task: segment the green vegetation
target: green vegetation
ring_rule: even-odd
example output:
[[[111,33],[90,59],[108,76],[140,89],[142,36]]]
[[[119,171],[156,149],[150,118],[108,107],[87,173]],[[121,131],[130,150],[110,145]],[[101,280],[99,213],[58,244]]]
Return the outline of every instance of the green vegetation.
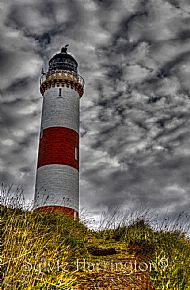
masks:
[[[83,223],[77,220],[73,220],[61,214],[50,213],[41,214],[7,206],[1,206],[1,262],[1,278],[2,282],[1,289],[7,290],[38,289],[66,289],[71,290],[79,289],[83,290],[98,289],[168,289],[179,290],[190,289],[190,241],[182,230],[169,230],[165,227],[159,230],[153,230],[149,223],[141,217],[126,225],[122,221],[120,225],[109,228],[97,230],[91,230]]]

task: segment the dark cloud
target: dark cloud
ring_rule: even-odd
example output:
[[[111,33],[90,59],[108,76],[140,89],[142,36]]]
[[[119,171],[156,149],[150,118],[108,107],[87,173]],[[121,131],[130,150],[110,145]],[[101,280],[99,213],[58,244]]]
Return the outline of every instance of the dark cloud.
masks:
[[[13,61],[13,56],[8,52],[6,50],[0,49],[0,60],[1,72],[4,73],[10,69],[12,61]]]
[[[101,7],[105,8],[105,10],[113,7],[114,6],[115,6],[116,1],[114,0],[108,1],[110,0],[95,0],[94,2],[96,3]]]
[[[116,158],[120,164],[127,168],[121,173],[117,167],[113,177],[110,173],[108,180],[99,176],[99,168],[101,176],[101,170],[97,162],[97,171],[89,174],[85,171],[89,179],[93,176],[92,182],[104,188],[104,197],[108,194],[108,198],[104,198],[104,206],[109,203],[109,207],[115,205],[114,193],[124,192],[124,200],[117,198],[117,203],[122,205],[125,198],[130,202],[127,195],[133,196],[135,206],[142,201],[157,209],[163,206],[173,204],[175,211],[180,211],[182,206],[177,210],[177,205],[183,200],[180,190],[184,188],[184,196],[188,197],[189,193],[187,177],[184,168],[189,167],[185,160],[189,153],[185,145],[189,138],[189,92],[188,84],[183,77],[188,78],[188,73],[182,71],[182,67],[189,67],[189,52],[184,43],[181,48],[184,30],[180,31],[178,27],[183,22],[183,18],[179,17],[173,29],[176,33],[174,34],[170,26],[174,19],[171,14],[167,24],[171,30],[168,34],[168,40],[164,38],[164,42],[157,40],[165,34],[158,28],[162,23],[155,23],[151,15],[151,9],[158,18],[162,8],[151,3],[150,7],[146,6],[144,10],[137,4],[135,13],[122,19],[118,23],[118,29],[112,35],[108,44],[99,47],[98,55],[101,59],[101,65],[106,71],[105,78],[98,83],[97,90],[99,94],[98,123],[99,130],[94,134],[91,148],[100,152],[105,150],[110,158]],[[171,189],[170,197],[166,197],[168,189],[176,181],[176,191]],[[158,1],[160,6],[163,2],[170,13],[171,7],[162,1]],[[157,32],[154,36],[151,31],[147,31],[146,27],[151,27],[151,30]],[[188,43],[188,31],[183,37]],[[153,181],[152,186],[148,186],[149,180]],[[113,180],[117,180],[117,186],[115,186]],[[102,197],[102,189],[98,195]],[[166,57],[161,56],[165,51]],[[168,52],[173,48],[173,53]],[[111,179],[111,187],[108,186]],[[177,155],[181,152],[180,157]]]

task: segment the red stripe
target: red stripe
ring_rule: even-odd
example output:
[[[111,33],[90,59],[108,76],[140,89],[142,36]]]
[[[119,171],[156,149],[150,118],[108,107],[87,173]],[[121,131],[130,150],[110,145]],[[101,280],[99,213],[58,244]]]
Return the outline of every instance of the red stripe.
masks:
[[[75,149],[76,147],[79,151],[79,136],[77,132],[71,129],[63,127],[50,127],[52,128],[47,128],[43,130],[42,136],[40,140],[39,146],[38,163],[38,168],[45,165],[54,164],[62,164],[71,166],[77,169],[78,171],[79,167],[79,161],[75,159]]]
[[[75,211],[74,209],[66,207],[60,206],[44,206],[42,207],[37,208],[33,211],[40,212],[45,212],[43,213],[53,212],[60,212],[65,214],[73,218],[75,218],[75,217],[74,213],[76,212],[76,216],[78,219],[78,212]]]

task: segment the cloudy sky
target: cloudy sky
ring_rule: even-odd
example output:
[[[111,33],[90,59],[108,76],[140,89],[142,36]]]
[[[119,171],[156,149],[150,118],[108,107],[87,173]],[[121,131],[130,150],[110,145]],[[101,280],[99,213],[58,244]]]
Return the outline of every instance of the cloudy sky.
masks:
[[[39,91],[39,80],[42,67],[47,68],[47,60],[58,52],[63,45],[70,43],[69,52],[74,55],[79,64],[79,73],[85,78],[85,94],[81,100],[80,194],[81,208],[85,208],[94,217],[98,217],[103,210],[118,208],[125,210],[133,210],[142,205],[161,215],[166,212],[172,216],[190,209],[190,38],[190,0],[44,0],[0,0],[0,68],[1,72],[0,85],[0,182],[23,186],[27,201],[33,198],[42,102],[42,98]]]

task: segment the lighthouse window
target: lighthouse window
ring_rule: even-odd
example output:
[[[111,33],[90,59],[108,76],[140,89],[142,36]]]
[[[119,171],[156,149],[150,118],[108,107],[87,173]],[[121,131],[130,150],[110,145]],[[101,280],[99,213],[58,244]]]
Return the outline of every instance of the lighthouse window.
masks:
[[[43,129],[41,129],[40,134],[40,138],[44,137],[43,136]]]
[[[79,160],[79,151],[77,147],[75,147],[75,160]]]
[[[62,89],[60,87],[59,89],[59,97],[61,97],[62,93]]]

